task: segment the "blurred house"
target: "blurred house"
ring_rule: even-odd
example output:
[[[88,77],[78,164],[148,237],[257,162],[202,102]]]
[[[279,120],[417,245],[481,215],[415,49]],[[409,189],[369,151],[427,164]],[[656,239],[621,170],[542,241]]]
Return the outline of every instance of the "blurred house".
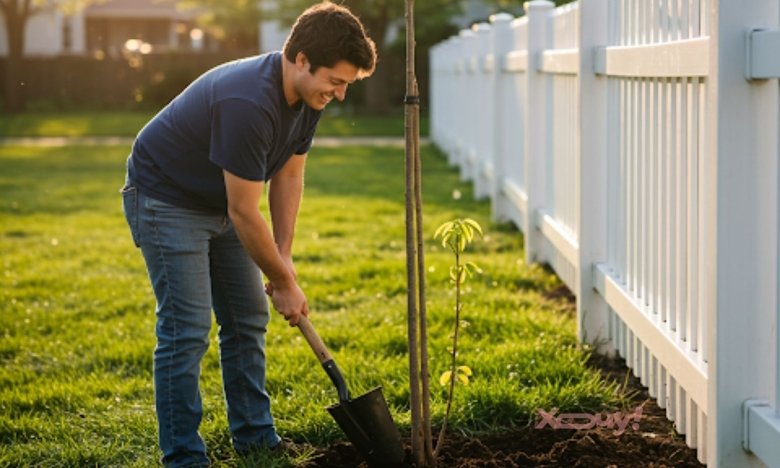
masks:
[[[280,50],[282,49],[288,35],[290,27],[282,24],[277,21],[269,20],[261,23],[259,35],[259,42],[258,46],[261,53]]]
[[[89,6],[71,15],[67,15],[55,9],[45,10],[31,17],[26,25],[24,55],[30,57],[45,57],[68,55],[118,56],[124,51],[147,53],[151,52],[217,50],[220,44],[206,32],[200,29],[195,22],[198,11],[177,9],[175,0],[108,0]],[[0,25],[0,56],[7,56],[8,48],[4,20]]]

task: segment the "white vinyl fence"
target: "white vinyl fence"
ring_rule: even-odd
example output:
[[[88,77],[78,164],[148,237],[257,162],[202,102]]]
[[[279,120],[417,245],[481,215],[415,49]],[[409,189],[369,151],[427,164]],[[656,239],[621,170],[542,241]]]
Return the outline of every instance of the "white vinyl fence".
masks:
[[[623,357],[702,461],[712,466],[780,466],[780,342],[777,329],[780,304],[778,265],[780,258],[779,148],[780,0],[585,0],[558,7],[545,0],[526,2],[524,17],[500,14],[433,47],[431,54],[431,139],[474,185],[476,197],[491,199],[494,218],[511,220],[524,233],[526,261],[549,263],[577,297],[579,338]]]

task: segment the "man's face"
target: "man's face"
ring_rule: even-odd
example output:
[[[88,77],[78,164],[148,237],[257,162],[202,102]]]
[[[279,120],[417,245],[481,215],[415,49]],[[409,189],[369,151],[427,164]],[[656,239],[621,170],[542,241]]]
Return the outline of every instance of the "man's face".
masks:
[[[321,66],[311,75],[310,70],[310,64],[303,54],[299,54],[296,63],[296,67],[300,72],[296,84],[296,91],[304,102],[314,110],[322,110],[334,98],[343,101],[345,97],[348,86],[356,81],[359,73],[359,68],[346,61],[337,62],[334,66],[329,68]]]

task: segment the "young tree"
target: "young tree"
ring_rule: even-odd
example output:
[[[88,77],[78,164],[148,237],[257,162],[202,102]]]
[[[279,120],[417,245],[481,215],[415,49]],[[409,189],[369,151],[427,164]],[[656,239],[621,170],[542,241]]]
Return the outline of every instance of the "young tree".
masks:
[[[436,467],[436,462],[433,451],[430,415],[430,403],[427,340],[427,328],[424,257],[422,227],[422,176],[419,137],[419,89],[416,76],[415,0],[404,0],[405,30],[406,81],[405,90],[405,206],[407,289],[407,324],[409,355],[409,369],[412,457],[413,463],[418,467]]]
[[[467,366],[458,366],[458,339],[461,326],[465,326],[465,322],[461,322],[461,313],[463,309],[462,296],[462,288],[468,278],[474,274],[481,272],[480,268],[472,262],[462,262],[462,255],[469,244],[475,239],[476,235],[483,236],[482,228],[477,222],[469,218],[447,221],[437,229],[434,235],[434,239],[441,239],[442,246],[449,249],[453,255],[454,262],[449,271],[450,281],[455,288],[455,300],[452,345],[450,352],[450,368],[440,376],[440,383],[448,387],[448,393],[446,410],[435,448],[434,457],[438,454],[443,445],[445,435],[454,397],[454,389],[457,381],[466,386],[473,371]]]

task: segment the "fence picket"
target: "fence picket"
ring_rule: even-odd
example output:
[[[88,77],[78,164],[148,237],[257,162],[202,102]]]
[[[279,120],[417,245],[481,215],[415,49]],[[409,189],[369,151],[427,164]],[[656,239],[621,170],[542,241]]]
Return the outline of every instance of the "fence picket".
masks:
[[[659,369],[657,377],[658,392],[656,399],[657,403],[661,409],[665,409],[668,404],[668,374],[665,368],[659,360],[658,365]]]

